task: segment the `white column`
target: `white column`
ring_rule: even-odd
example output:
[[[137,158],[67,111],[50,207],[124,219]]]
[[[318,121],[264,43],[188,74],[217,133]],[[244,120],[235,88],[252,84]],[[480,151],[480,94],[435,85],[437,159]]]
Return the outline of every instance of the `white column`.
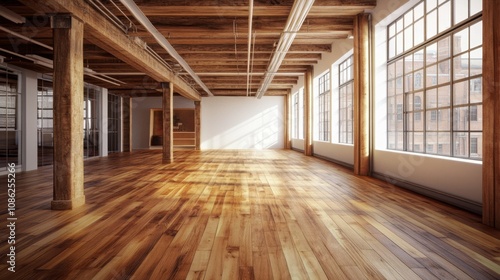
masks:
[[[21,87],[22,89],[21,112],[22,116],[21,120],[22,148],[22,161],[23,171],[28,171],[37,169],[38,165],[37,124],[37,73],[35,72],[25,70],[22,75]]]
[[[108,156],[108,89],[106,88],[101,88],[100,103],[100,118],[99,122],[100,128],[100,157],[104,157]]]

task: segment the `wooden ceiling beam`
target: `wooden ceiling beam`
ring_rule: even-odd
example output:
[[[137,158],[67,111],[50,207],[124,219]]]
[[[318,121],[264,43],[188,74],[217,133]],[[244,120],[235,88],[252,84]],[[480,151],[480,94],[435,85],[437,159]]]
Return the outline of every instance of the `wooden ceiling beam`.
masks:
[[[147,74],[159,82],[170,82],[174,83],[176,90],[185,97],[197,101],[201,99],[199,93],[182,80],[177,77],[172,71],[163,65],[145,50],[135,43],[129,38],[119,29],[91,7],[83,0],[49,0],[45,1],[27,0],[20,0],[20,2],[40,12],[51,13],[70,13],[74,16],[81,19],[85,24],[85,34],[87,39],[135,68]]]

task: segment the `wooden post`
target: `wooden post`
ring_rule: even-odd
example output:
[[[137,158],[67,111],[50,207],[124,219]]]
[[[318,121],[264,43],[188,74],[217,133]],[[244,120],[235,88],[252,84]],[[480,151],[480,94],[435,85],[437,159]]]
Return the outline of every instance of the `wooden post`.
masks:
[[[309,66],[305,74],[304,93],[303,98],[304,96],[304,154],[308,156],[313,155],[313,149],[312,140],[313,136],[312,131],[312,106],[313,84],[312,86],[313,80],[313,67]]]
[[[54,53],[53,71],[54,93],[54,108],[53,112],[54,130],[54,136],[53,199],[50,206],[55,210],[66,210],[75,208],[85,203],[84,186],[83,141],[83,93],[84,89],[83,74],[83,22],[69,15],[64,14],[55,16],[52,18]]]
[[[173,149],[173,83],[164,82],[161,83],[163,95],[162,96],[163,120],[163,158],[162,163],[167,164],[174,162]]]
[[[201,105],[201,101],[194,101],[195,107],[195,150],[201,150]]]
[[[122,118],[123,126],[122,130],[123,136],[123,152],[131,152],[132,150],[132,112],[131,108],[132,108],[131,104],[132,100],[130,97],[123,97],[122,100]]]
[[[360,14],[355,17],[354,24],[354,94],[353,92],[354,103],[354,174],[366,176],[370,174],[371,170],[370,163],[370,95],[371,88],[370,61],[370,54],[371,38],[369,30],[370,28],[370,14]]]
[[[500,76],[500,19],[498,16],[500,13],[500,6],[496,0],[483,0],[483,140],[482,148],[483,162],[483,187],[483,223],[498,229],[500,228],[500,113]]]
[[[291,129],[291,116],[290,118],[291,110],[291,94],[289,93],[285,96],[284,101],[284,120],[285,126],[284,124],[285,129],[284,136],[284,142],[285,140],[284,147],[286,149],[291,149],[291,137],[290,133]]]

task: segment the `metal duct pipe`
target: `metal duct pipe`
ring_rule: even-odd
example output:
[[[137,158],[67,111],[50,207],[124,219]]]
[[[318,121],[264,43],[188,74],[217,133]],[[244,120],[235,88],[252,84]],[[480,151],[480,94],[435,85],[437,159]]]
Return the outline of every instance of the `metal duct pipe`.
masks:
[[[181,56],[177,52],[164,36],[158,31],[135,3],[133,0],[119,0],[134,16],[146,29],[156,40],[183,68],[196,82],[208,95],[213,96],[212,92],[208,88],[201,80],[198,76]]]
[[[297,33],[300,29],[314,3],[314,0],[296,0],[293,5],[282,34],[268,66],[262,85],[258,89],[256,97],[259,99],[265,94],[284,59]]]

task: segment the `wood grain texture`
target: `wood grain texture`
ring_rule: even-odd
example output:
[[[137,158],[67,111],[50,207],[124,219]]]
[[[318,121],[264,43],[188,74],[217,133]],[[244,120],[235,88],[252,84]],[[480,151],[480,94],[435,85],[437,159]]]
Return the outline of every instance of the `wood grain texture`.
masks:
[[[163,131],[163,142],[162,149],[163,155],[162,162],[166,164],[171,163],[174,161],[173,147],[174,143],[173,134],[173,123],[174,119],[173,98],[174,93],[173,90],[174,86],[172,83],[168,83],[164,82],[166,83],[161,83],[162,87],[162,97]]]
[[[500,122],[500,114],[498,114],[500,107],[500,72],[499,68],[500,62],[500,31],[498,14],[500,13],[500,7],[497,1],[489,0],[483,0],[483,142],[483,213],[483,222],[500,230],[500,130],[499,126]]]
[[[83,39],[84,25],[82,21],[69,15],[58,15],[53,18],[54,48],[55,58],[53,64],[54,84],[54,159],[53,194],[52,209],[61,210],[70,209],[85,204],[83,164],[83,122],[84,114],[82,105],[84,84],[83,77]]]
[[[303,101],[304,107],[304,154],[310,156],[313,154],[313,77],[314,67],[309,67],[305,74],[304,81]]]
[[[482,225],[480,217],[393,186],[386,182],[368,177],[354,175],[352,171],[325,161],[290,150],[247,150],[175,151],[176,162],[161,166],[162,154],[160,150],[116,154],[85,161],[85,183],[87,204],[71,211],[50,211],[52,178],[51,167],[44,167],[32,172],[17,174],[17,213],[16,274],[9,273],[6,262],[0,262],[0,279],[500,279],[500,231]],[[7,228],[3,225],[0,229],[0,253],[7,254]],[[7,201],[6,188],[1,188],[0,201]],[[2,207],[0,220],[6,221],[6,209]]]
[[[353,94],[354,104],[353,103],[354,111],[353,128],[354,138],[354,174],[368,176],[371,172],[370,147],[370,102],[372,78],[370,74],[371,64],[371,46],[372,42],[369,30],[370,28],[370,14],[363,13],[356,16],[354,22],[354,52],[353,56],[354,60],[353,64],[354,70],[354,90]]]

